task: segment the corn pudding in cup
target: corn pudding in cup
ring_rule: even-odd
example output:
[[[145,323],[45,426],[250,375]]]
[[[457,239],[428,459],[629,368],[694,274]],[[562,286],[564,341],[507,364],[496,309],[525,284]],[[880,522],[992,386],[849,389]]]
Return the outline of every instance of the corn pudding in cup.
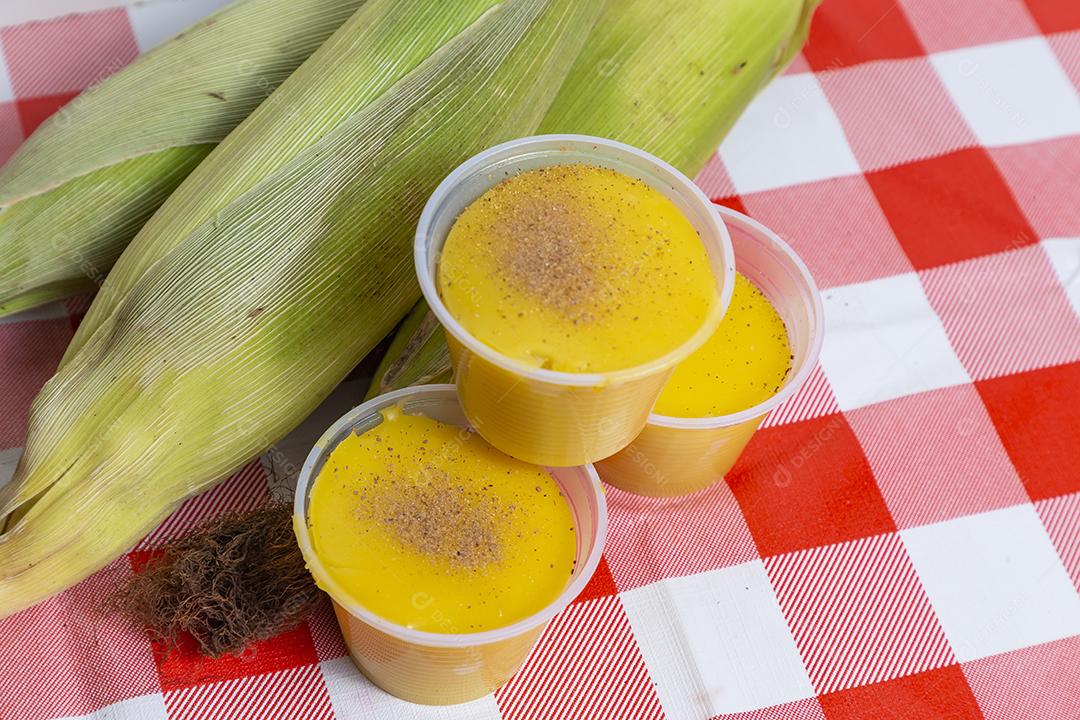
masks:
[[[771,230],[739,212],[718,205],[716,210],[727,225],[733,243],[740,282],[746,281],[746,293],[739,291],[715,336],[678,368],[664,390],[643,431],[625,450],[596,464],[603,481],[633,493],[651,496],[675,496],[696,492],[719,480],[732,468],[752,436],[767,414],[793,396],[806,382],[817,363],[823,339],[824,323],[821,298],[812,276],[799,256]],[[726,362],[737,366],[727,368],[708,353],[723,353],[725,339],[735,346]],[[784,374],[777,374],[777,353],[786,353],[789,366]],[[776,341],[777,323],[782,325],[784,344]],[[753,382],[763,383],[763,388],[747,388]],[[763,304],[776,312],[772,320]],[[758,328],[749,320],[766,325]]]
[[[598,565],[606,534],[607,512],[598,477],[591,466],[547,469],[518,461],[498,451],[469,428],[453,385],[432,385],[389,392],[350,411],[320,437],[300,472],[294,507],[294,529],[305,561],[318,586],[330,596],[351,659],[374,684],[400,698],[422,704],[454,704],[478,698],[505,684],[518,669],[549,620],[581,592]]]
[[[420,219],[415,246],[416,270],[425,299],[445,329],[462,406],[472,426],[494,446],[516,458],[544,466],[577,466],[610,456],[629,444],[643,429],[653,405],[674,367],[711,337],[726,310],[734,285],[734,258],[728,233],[708,200],[688,178],[656,158],[622,143],[587,136],[555,135],[520,139],[491,148],[458,167],[434,192]]]

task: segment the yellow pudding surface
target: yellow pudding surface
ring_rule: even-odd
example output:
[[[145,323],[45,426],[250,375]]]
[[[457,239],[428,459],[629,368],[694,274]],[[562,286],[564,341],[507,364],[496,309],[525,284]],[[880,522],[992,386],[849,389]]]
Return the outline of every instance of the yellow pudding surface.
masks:
[[[357,603],[386,619],[415,630],[444,633],[478,632],[512,624],[544,608],[565,589],[574,567],[576,539],[571,511],[554,479],[544,470],[502,454],[475,433],[421,416],[406,415],[395,408],[383,411],[383,423],[362,434],[351,433],[331,453],[311,488],[308,515],[309,529],[314,551],[334,581]]]
[[[437,268],[437,282],[441,298],[454,318],[479,341],[503,354],[534,367],[574,373],[605,372],[637,366],[664,356],[689,340],[719,303],[717,286],[703,242],[692,224],[670,199],[642,181],[603,167],[567,164],[537,169],[506,178],[464,209],[447,236]]]
[[[732,298],[727,311],[717,330],[705,344],[677,366],[664,388],[653,410],[656,414],[672,417],[710,417],[738,412],[759,404],[778,392],[790,371],[792,356],[786,328],[779,314],[757,286],[738,272]]]

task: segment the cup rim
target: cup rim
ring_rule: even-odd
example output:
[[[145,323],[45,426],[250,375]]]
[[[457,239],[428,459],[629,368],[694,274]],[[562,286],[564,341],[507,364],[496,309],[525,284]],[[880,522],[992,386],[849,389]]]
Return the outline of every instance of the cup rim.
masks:
[[[518,376],[552,384],[575,387],[590,387],[638,379],[675,365],[703,345],[717,328],[730,303],[735,281],[735,260],[729,232],[716,212],[703,213],[718,241],[720,275],[716,275],[718,297],[700,327],[680,345],[662,356],[638,365],[605,372],[575,373],[533,367],[493,349],[475,337],[456,320],[442,301],[436,286],[435,275],[428,267],[429,254],[427,240],[440,213],[443,199],[465,179],[510,150],[519,150],[524,157],[532,146],[558,143],[569,146],[562,151],[591,147],[594,151],[599,148],[649,164],[670,183],[673,190],[694,199],[707,209],[715,206],[692,180],[666,162],[636,147],[610,139],[578,134],[546,134],[520,138],[496,145],[475,155],[454,169],[437,187],[427,202],[419,220],[414,242],[414,264],[421,290],[428,305],[448,334],[466,346],[469,351]],[[653,187],[666,194],[665,188]]]
[[[463,633],[444,633],[416,630],[391,621],[350,600],[348,595],[325,570],[312,544],[307,522],[306,500],[310,485],[314,482],[313,469],[318,461],[333,450],[332,442],[339,434],[355,425],[358,420],[401,401],[427,395],[458,398],[454,384],[434,384],[403,388],[376,397],[351,409],[331,425],[318,439],[306,458],[299,474],[293,502],[293,518],[294,534],[308,568],[318,586],[351,615],[383,633],[412,644],[434,647],[467,647],[490,644],[521,635],[546,623],[563,610],[581,593],[596,571],[605,545],[607,530],[607,504],[598,474],[592,464],[578,466],[585,474],[597,508],[596,533],[591,551],[585,558],[579,574],[568,583],[560,595],[539,611],[512,624],[479,632]]]
[[[764,415],[782,404],[800,389],[817,366],[824,337],[824,318],[823,305],[819,289],[806,264],[793,248],[768,227],[740,212],[722,205],[715,204],[716,209],[726,223],[745,226],[763,236],[792,262],[809,291],[812,302],[812,313],[815,330],[807,349],[806,360],[797,372],[778,393],[755,405],[735,413],[699,418],[686,418],[650,413],[646,425],[686,429],[712,429],[740,424]]]

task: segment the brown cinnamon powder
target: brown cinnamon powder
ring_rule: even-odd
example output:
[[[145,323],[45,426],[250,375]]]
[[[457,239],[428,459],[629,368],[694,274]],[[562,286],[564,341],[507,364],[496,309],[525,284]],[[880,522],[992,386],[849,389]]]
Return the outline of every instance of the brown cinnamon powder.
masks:
[[[543,306],[555,309],[576,323],[593,322],[597,294],[604,290],[598,271],[611,271],[597,260],[616,218],[600,221],[600,208],[597,199],[575,189],[565,180],[582,172],[581,165],[560,165],[530,171],[539,182],[530,184],[523,198],[514,197],[509,184],[496,224],[490,229],[502,251],[499,264],[506,272],[508,280],[540,301]],[[615,171],[590,166],[591,171],[607,172],[616,175]],[[482,197],[483,202],[497,202],[491,195]]]
[[[447,471],[428,465],[419,469],[420,477],[412,482],[393,476],[386,478],[380,489],[362,492],[356,516],[376,523],[406,547],[436,561],[441,560],[456,568],[473,571],[502,562],[503,549],[500,539],[508,508],[503,508],[495,495],[489,491],[490,485],[475,490],[459,482]]]

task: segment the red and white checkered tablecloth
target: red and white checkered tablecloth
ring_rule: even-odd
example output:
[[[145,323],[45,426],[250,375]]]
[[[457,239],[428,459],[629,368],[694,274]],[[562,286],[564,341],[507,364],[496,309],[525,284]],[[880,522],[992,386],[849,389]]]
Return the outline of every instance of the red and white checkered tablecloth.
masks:
[[[257,505],[269,497],[265,457],[188,504],[136,550],[75,588],[0,623],[0,719],[83,717],[133,720],[239,718],[701,719],[788,720],[918,719],[1065,720],[1080,718],[1080,82],[1080,2],[1068,0],[825,0],[803,56],[753,103],[698,180],[708,193],[775,228],[803,255],[823,289],[827,331],[820,369],[800,395],[770,418],[727,480],[694,497],[657,501],[609,490],[612,529],[604,562],[584,594],[552,623],[518,677],[492,696],[448,710],[407,705],[375,689],[349,663],[332,617],[324,607],[301,626],[240,657],[210,662],[187,650],[165,657],[139,628],[97,610],[99,598],[136,567],[152,543],[223,509]],[[6,157],[37,124],[74,94],[225,0],[159,0],[0,28],[0,158]],[[53,371],[83,306],[77,300],[0,322],[0,449],[0,482],[17,460],[30,398]],[[303,456],[313,436],[359,397],[359,387],[345,387],[296,435],[273,450],[277,462]]]

